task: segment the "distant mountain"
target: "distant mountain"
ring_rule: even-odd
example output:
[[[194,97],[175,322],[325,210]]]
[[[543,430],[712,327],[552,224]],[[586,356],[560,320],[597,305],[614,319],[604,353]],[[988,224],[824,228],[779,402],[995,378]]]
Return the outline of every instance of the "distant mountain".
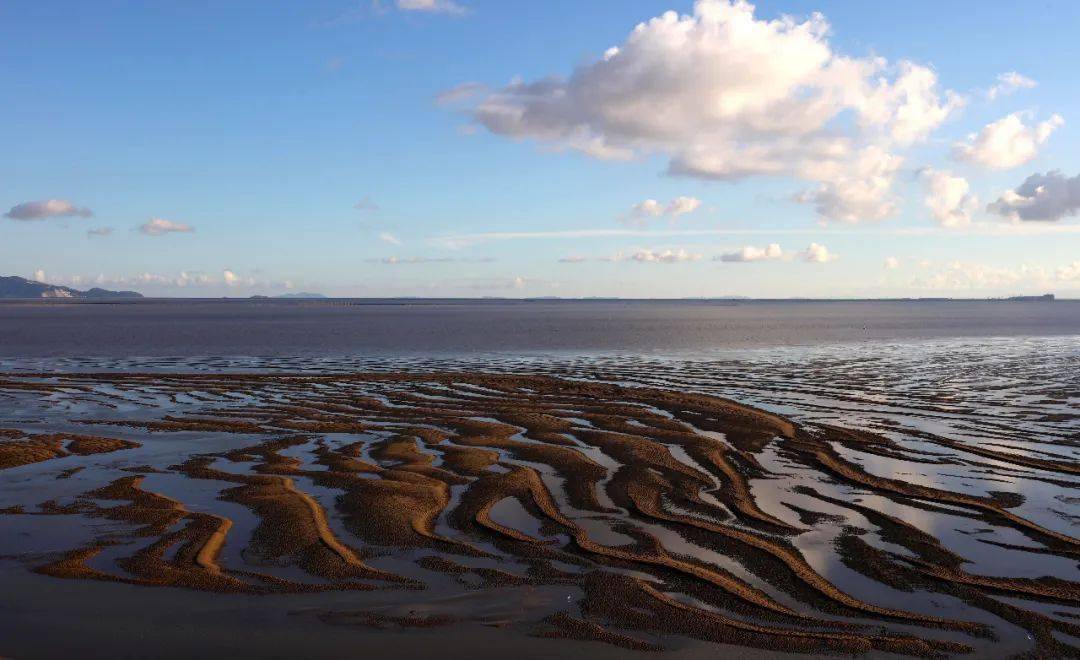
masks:
[[[109,299],[142,298],[141,294],[131,291],[111,291],[95,287],[86,291],[82,291],[62,286],[48,284],[15,276],[5,277],[0,276],[0,299],[32,299],[49,298],[64,299]]]
[[[318,293],[300,292],[295,293],[289,293],[276,296],[276,298],[285,299],[325,299],[327,296]]]

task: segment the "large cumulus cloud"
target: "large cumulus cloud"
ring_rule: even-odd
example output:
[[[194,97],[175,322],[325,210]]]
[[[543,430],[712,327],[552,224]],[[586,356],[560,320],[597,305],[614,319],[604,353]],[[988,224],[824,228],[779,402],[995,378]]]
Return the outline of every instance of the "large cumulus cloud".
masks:
[[[740,0],[698,0],[690,16],[669,12],[638,25],[619,46],[608,49],[602,58],[577,68],[570,76],[517,82],[475,96],[469,111],[475,121],[496,135],[537,140],[549,148],[577,150],[601,159],[626,159],[649,154],[666,155],[670,174],[724,181],[759,175],[789,176],[812,183],[800,200],[813,204],[824,218],[851,222],[884,217],[895,211],[890,185],[903,159],[894,152],[926,137],[961,104],[960,96],[939,90],[937,76],[931,68],[905,61],[892,65],[878,57],[852,58],[835,52],[828,39],[829,25],[819,13],[801,21],[786,16],[773,20],[757,19],[753,5]]]

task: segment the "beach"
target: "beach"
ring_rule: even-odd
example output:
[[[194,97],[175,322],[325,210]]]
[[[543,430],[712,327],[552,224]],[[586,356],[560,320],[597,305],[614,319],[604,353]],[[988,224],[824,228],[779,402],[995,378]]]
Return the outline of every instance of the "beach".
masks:
[[[0,546],[0,573],[15,601],[38,606],[4,609],[0,629],[13,657],[57,655],[66,645],[103,637],[71,623],[73,605],[108,593],[108,613],[119,630],[132,629],[146,607],[160,623],[123,642],[124,654],[174,639],[177,657],[200,646],[175,632],[216,611],[209,639],[228,638],[241,653],[334,655],[351,646],[450,657],[692,656],[704,652],[894,655],[924,657],[1030,653],[1050,658],[1077,653],[1080,584],[1076,583],[1078,471],[1074,382],[998,384],[1004,402],[995,413],[989,392],[980,410],[969,409],[962,387],[921,399],[897,391],[897,402],[873,398],[884,363],[859,369],[849,357],[843,376],[828,374],[843,348],[829,345],[794,357],[775,352],[744,362],[601,357],[523,361],[464,358],[436,364],[417,358],[341,360],[336,370],[297,369],[291,360],[114,360],[114,370],[93,370],[101,361],[45,371],[32,359],[9,361],[0,381],[5,413],[0,428],[0,525],[9,530]],[[862,351],[907,372],[920,353],[879,346]],[[1074,361],[1068,340],[1050,338],[1039,349]],[[44,630],[66,620],[73,636],[50,643]],[[815,375],[793,383],[785,368],[811,364]],[[921,345],[922,353],[958,354],[962,344]],[[1004,341],[998,353],[1031,351],[1016,341]]]

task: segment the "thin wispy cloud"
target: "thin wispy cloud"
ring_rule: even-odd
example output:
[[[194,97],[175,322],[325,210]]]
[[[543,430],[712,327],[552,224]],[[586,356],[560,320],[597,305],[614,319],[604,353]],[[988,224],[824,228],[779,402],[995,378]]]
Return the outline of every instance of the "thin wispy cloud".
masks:
[[[385,16],[395,12],[422,14],[440,14],[460,17],[471,13],[471,9],[456,0],[360,0],[352,6],[334,16],[313,22],[312,26],[318,28],[331,28],[344,26],[370,18]]]
[[[382,241],[386,243],[398,246],[402,245],[402,241],[396,236],[390,232],[384,231],[378,234],[378,238]]]
[[[152,218],[137,229],[145,235],[152,236],[160,236],[175,233],[192,233],[196,230],[191,226],[183,223],[176,222],[161,218]]]
[[[370,196],[366,195],[353,205],[353,208],[358,211],[374,213],[380,211],[380,207]]]
[[[114,231],[112,227],[100,227],[88,229],[86,233],[89,238],[100,237],[107,237],[113,234]]]
[[[684,237],[767,236],[936,236],[949,237],[972,236],[1003,237],[1029,236],[1053,234],[1080,234],[1080,225],[1020,225],[1009,223],[978,223],[974,222],[960,230],[934,227],[857,228],[779,228],[687,229],[669,228],[647,229],[589,229],[513,232],[486,232],[466,234],[450,234],[432,237],[426,240],[434,248],[456,250],[493,242],[544,240],[571,240],[628,237],[651,238]]]
[[[489,88],[484,84],[476,82],[466,82],[446,90],[440,93],[436,96],[436,105],[445,106],[451,105],[469,100],[483,93],[487,92]]]
[[[1037,86],[1036,81],[1014,71],[999,74],[997,78],[998,82],[987,90],[986,94],[989,100],[994,100],[1000,96],[1008,95],[1022,89],[1031,89]]]
[[[471,263],[475,264],[484,263],[492,263],[497,260],[491,257],[471,258],[437,257],[426,257],[422,256],[406,257],[390,256],[386,257],[366,259],[366,263],[370,263],[386,265],[413,265],[432,264],[455,263]]]

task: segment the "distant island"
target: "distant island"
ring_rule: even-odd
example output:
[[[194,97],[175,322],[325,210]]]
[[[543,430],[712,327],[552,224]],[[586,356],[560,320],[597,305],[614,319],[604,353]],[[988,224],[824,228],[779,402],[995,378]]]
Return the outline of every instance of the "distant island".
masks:
[[[257,295],[251,296],[251,299],[325,299],[328,297],[320,293],[301,292],[289,293],[275,296]]]
[[[143,298],[142,294],[132,291],[112,291],[96,287],[83,291],[63,286],[49,284],[14,276],[0,277],[0,299],[120,299]]]

